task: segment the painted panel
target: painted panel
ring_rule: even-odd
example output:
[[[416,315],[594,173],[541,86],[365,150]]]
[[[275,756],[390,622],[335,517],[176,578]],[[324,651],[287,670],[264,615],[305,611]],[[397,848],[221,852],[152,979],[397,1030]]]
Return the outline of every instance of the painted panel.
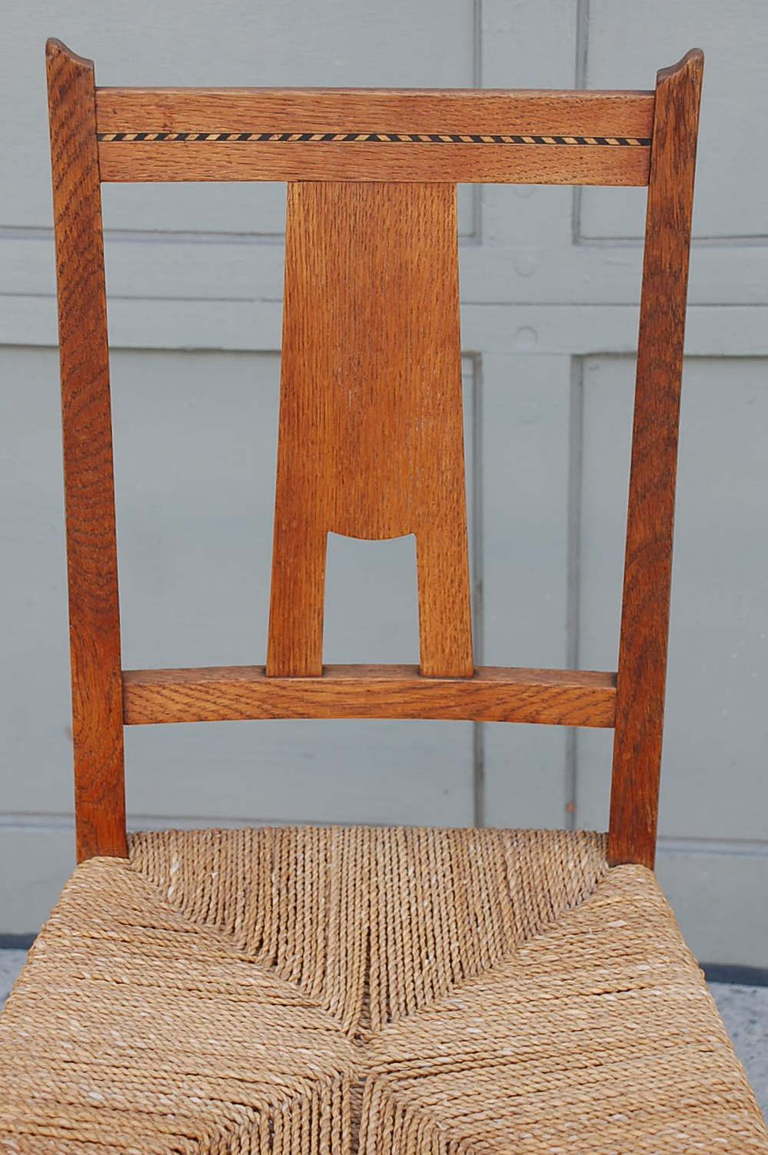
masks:
[[[253,85],[443,87],[474,84],[474,14],[472,0],[431,0],[415,5],[399,0],[383,6],[374,0],[334,0],[329,4],[309,6],[301,0],[261,6],[233,0],[214,9],[198,0],[179,6],[136,0],[127,16],[125,5],[113,0],[95,6],[71,5],[63,17],[38,0],[10,10],[3,34],[14,47],[0,79],[0,100],[15,111],[4,146],[14,153],[0,227],[47,228],[50,222],[50,184],[44,86],[43,49],[46,37],[60,36],[79,54],[95,60],[97,83],[115,86]],[[273,233],[281,227],[281,196],[275,187],[242,187],[225,194],[219,186],[190,186],[182,193],[144,186],[132,195],[108,188],[105,197],[111,227],[124,230],[224,233]]]
[[[688,359],[685,365],[667,710],[660,828],[666,837],[726,841],[763,840],[768,855],[768,813],[763,803],[768,726],[764,704],[768,673],[768,557],[765,535],[761,533],[767,491],[768,401],[765,359]],[[581,581],[579,664],[615,668],[628,465],[633,368],[630,358],[589,358],[584,365],[584,429],[580,566]],[[602,821],[610,752],[605,736],[579,735],[579,820],[586,825]]]
[[[483,661],[489,664],[565,667],[568,647],[568,496],[570,457],[571,358],[520,354],[483,356],[481,388],[481,435],[482,487],[480,505],[482,519]],[[568,732],[562,728],[519,725],[485,724],[478,727],[485,782],[480,802],[483,820],[489,825],[562,827],[568,823],[567,805],[569,798]]]
[[[768,8],[739,0],[700,4],[670,4],[664,0],[648,0],[641,4],[617,4],[609,0],[590,0],[585,83],[592,88],[624,86],[631,88],[653,88],[656,71],[680,58],[691,47],[702,47],[706,57],[702,107],[694,228],[696,237],[740,239],[768,236],[764,191],[768,150],[768,123],[765,116],[765,61],[768,54]],[[642,198],[639,192],[626,198],[612,198],[606,190],[590,190],[583,193],[582,236],[600,238],[640,236],[638,207]]]

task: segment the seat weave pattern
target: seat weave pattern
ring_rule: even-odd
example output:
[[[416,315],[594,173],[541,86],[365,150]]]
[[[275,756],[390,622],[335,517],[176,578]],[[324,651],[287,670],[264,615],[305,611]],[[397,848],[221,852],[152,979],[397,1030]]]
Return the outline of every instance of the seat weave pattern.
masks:
[[[128,860],[95,858],[78,866],[37,943],[0,1020],[0,1151],[40,1155],[235,1153],[333,1155],[478,1155],[482,1153],[634,1155],[698,1152],[768,1152],[768,1134],[700,973],[650,872],[639,866],[606,867],[603,836],[568,832],[347,828],[286,828],[134,835]]]

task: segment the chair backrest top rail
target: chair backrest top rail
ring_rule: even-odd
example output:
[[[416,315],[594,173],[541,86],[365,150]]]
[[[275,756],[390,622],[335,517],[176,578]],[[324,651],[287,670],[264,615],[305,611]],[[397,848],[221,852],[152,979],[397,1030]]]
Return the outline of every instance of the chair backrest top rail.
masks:
[[[100,176],[103,181],[202,180],[367,180],[644,185],[648,179],[654,108],[653,92],[516,90],[306,89],[243,88],[219,89],[95,89]]]
[[[257,119],[263,131],[355,131],[411,133],[559,134],[651,138],[655,95],[649,91],[592,91],[453,89],[213,88],[96,88],[96,119],[98,132],[195,130],[200,131],[252,131]]]

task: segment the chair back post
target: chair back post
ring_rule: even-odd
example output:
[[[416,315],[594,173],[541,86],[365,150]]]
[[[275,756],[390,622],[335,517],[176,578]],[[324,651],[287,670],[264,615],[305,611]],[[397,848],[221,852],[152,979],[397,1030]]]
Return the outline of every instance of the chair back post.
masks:
[[[680,401],[696,149],[704,54],[693,49],[677,64],[658,73],[657,80],[647,206],[626,537],[625,565],[617,681],[616,715],[609,828],[609,861],[613,864],[633,862],[653,867],[655,860],[667,658]]]
[[[108,345],[100,181],[97,147],[93,64],[73,54],[55,39],[46,46],[57,273],[69,608],[77,861],[97,855],[125,856],[127,852],[125,814],[122,685]]]

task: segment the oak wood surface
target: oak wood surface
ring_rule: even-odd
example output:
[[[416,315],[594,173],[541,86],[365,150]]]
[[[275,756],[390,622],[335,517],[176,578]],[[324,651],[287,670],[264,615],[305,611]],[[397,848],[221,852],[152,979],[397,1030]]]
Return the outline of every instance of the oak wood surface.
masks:
[[[135,134],[339,133],[513,135],[591,139],[589,144],[418,142],[310,142],[105,140],[98,145],[102,180],[297,180],[450,181],[640,185],[647,183],[654,94],[650,93],[460,90],[224,89],[103,89],[97,90],[97,128],[100,135]],[[595,137],[634,141],[633,145],[595,143]]]
[[[694,49],[676,65],[658,73],[650,180],[648,195],[639,334],[619,658],[608,855],[611,863],[640,862],[652,867],[655,855],[666,673],[680,397],[696,147],[703,62],[703,53]]]
[[[98,143],[101,177],[104,182],[167,181],[373,181],[556,184],[638,186],[647,185],[650,153],[649,147],[627,146],[522,144],[265,142],[125,141]]]
[[[126,853],[122,724],[287,717],[437,718],[616,727],[609,841],[610,861],[654,863],[663,716],[679,405],[696,136],[703,58],[697,50],[658,74],[655,93],[261,89],[95,89],[92,65],[52,40],[47,49],[58,276],[72,666],[78,857]],[[596,672],[481,668],[473,672],[463,462],[454,182],[649,184],[618,677]],[[267,667],[121,671],[100,180],[217,180],[289,180],[284,338],[272,599]],[[323,585],[328,532],[371,538],[416,534],[422,666],[322,666]],[[436,135],[435,140],[257,140],[270,133]],[[247,139],[166,139],[168,134],[246,134]]]
[[[260,88],[98,88],[96,92],[97,126],[98,133],[159,131],[228,132],[322,132],[359,131],[401,133],[489,133],[601,136],[649,138],[652,132],[654,92],[608,91],[487,90]]]
[[[289,186],[286,238],[284,313],[273,564],[267,668],[269,675],[319,675],[322,668],[323,595],[327,533],[375,540],[416,534],[421,668],[424,675],[468,676],[473,669],[464,467],[456,205],[455,186],[301,182]]]
[[[106,303],[99,176],[96,146],[93,66],[53,40],[47,45],[47,60],[57,268],[68,572],[77,852],[79,860],[98,854],[126,855],[123,765],[122,692]]]
[[[264,667],[230,667],[194,669],[134,670],[124,672],[125,724],[134,724],[266,718],[405,718],[516,722],[605,727],[614,724],[615,676],[611,673],[482,667],[470,679],[424,678],[415,666],[326,666],[321,677],[267,677]]]

